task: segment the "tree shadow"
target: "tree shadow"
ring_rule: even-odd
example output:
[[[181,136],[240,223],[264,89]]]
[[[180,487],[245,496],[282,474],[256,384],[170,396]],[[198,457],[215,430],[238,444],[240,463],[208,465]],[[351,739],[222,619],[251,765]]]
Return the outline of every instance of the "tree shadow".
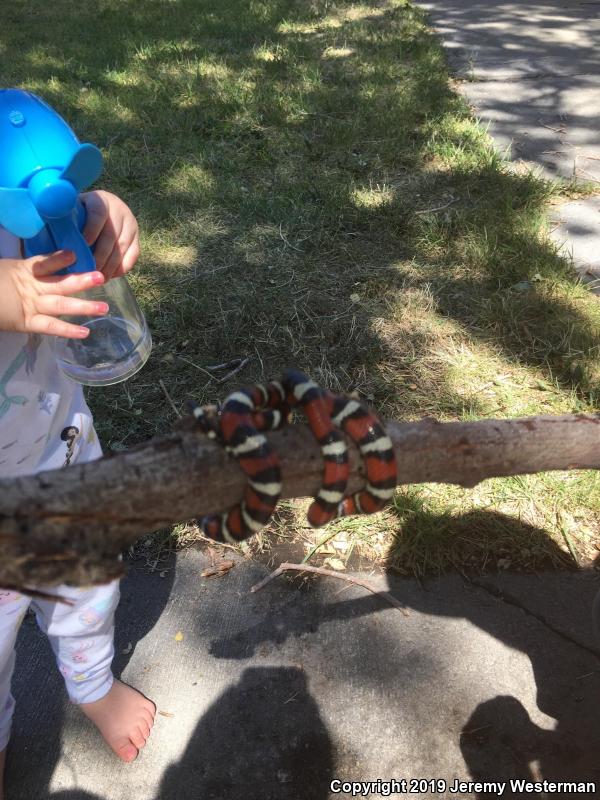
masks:
[[[451,387],[438,349],[453,339],[493,351],[515,365],[540,369],[563,388],[589,398],[599,385],[590,355],[598,345],[597,327],[587,305],[565,291],[569,266],[555,255],[553,246],[537,239],[530,211],[542,212],[549,190],[532,176],[508,173],[468,122],[468,110],[449,89],[444,60],[415,10],[376,3],[357,14],[342,2],[327,18],[326,4],[228,2],[221,5],[180,0],[166,7],[157,0],[141,7],[133,1],[104,8],[88,2],[67,14],[56,13],[58,29],[49,29],[47,9],[30,19],[35,34],[18,30],[20,2],[7,10],[7,27],[0,59],[5,79],[38,90],[65,115],[82,138],[90,138],[103,147],[106,161],[105,186],[123,196],[137,213],[148,244],[143,260],[146,279],[135,283],[157,345],[148,366],[128,386],[142,412],[136,419],[120,386],[89,393],[105,440],[131,444],[168,427],[172,416],[157,382],[160,376],[177,404],[190,394],[211,402],[219,389],[193,367],[246,354],[254,356],[244,378],[264,380],[292,362],[345,389],[358,388],[386,411],[413,414],[420,401],[437,414],[490,414],[490,406],[474,393],[467,399]],[[412,294],[423,325],[400,322],[392,304]],[[329,18],[345,48],[322,48]],[[291,66],[287,53],[298,54],[319,79]],[[442,150],[455,153],[452,172],[439,160]],[[450,204],[442,212],[423,213],[441,198]],[[382,331],[379,320],[389,312],[392,330]],[[422,391],[407,398],[406,384],[415,383]],[[249,78],[237,92],[226,81]],[[245,24],[234,30],[230,20],[239,16]],[[441,152],[434,147],[436,136],[444,141]]]

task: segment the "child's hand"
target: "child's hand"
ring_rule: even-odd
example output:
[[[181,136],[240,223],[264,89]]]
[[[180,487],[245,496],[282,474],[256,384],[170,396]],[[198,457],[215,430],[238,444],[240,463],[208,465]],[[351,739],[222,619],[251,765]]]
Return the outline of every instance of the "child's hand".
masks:
[[[108,305],[103,302],[83,300],[69,296],[105,283],[105,277],[98,271],[61,276],[53,274],[75,262],[75,255],[68,251],[59,251],[50,255],[32,257],[27,259],[0,259],[0,330],[30,333],[48,334],[70,338],[85,339],[90,331],[85,327],[66,322],[57,317],[64,315],[100,316],[108,312]]]
[[[81,195],[88,215],[83,234],[89,246],[95,243],[94,253],[97,267],[108,279],[126,274],[132,269],[139,255],[138,225],[134,215],[126,204],[116,196],[106,191],[94,191]]]

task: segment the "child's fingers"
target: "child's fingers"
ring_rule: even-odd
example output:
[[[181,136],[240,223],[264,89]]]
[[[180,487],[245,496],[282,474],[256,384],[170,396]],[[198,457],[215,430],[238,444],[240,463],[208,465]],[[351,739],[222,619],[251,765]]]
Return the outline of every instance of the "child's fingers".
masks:
[[[60,250],[56,252],[48,255],[34,256],[29,259],[34,277],[39,278],[53,274],[68,266],[72,265],[75,261],[75,255],[72,251],[64,250]]]
[[[107,313],[109,309],[108,303],[103,302],[86,300],[58,295],[40,295],[37,299],[35,304],[37,312],[44,315],[61,316],[73,316],[77,315],[82,316],[101,316]]]
[[[114,277],[118,274],[123,274],[121,269],[122,261],[121,243],[117,241],[102,267],[102,271],[106,278],[108,280]]]
[[[133,240],[127,249],[122,259],[121,272],[126,273],[132,269],[140,255],[139,239],[136,231],[136,234]]]
[[[108,204],[103,200],[101,192],[93,192],[85,195],[84,202],[87,215],[86,223],[83,232],[84,237],[87,243],[91,245],[98,239],[107,220],[109,215],[109,211]]]
[[[124,219],[124,223],[121,233],[103,267],[102,271],[108,279],[124,275],[132,269],[139,255],[139,244],[138,227],[134,217],[131,215]]]
[[[84,339],[89,335],[89,329],[81,326],[66,322],[58,318],[41,314],[36,314],[31,318],[28,328],[28,332],[46,335],[60,336],[65,338]]]
[[[106,280],[104,274],[98,271],[62,276],[51,275],[42,280],[41,294],[59,294],[67,296],[81,292],[103,284]]]
[[[123,218],[114,220],[108,220],[105,225],[96,242],[94,252],[97,268],[105,273],[105,267],[112,254],[115,247],[117,247],[122,233],[123,223]]]

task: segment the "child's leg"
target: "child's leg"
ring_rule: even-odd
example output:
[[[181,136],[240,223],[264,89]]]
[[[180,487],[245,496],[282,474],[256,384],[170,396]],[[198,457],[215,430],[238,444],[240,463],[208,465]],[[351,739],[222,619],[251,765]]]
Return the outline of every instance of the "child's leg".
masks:
[[[11,681],[15,660],[14,648],[18,630],[31,600],[15,592],[0,589],[0,798],[3,798],[3,780],[5,753],[9,738],[14,706],[14,701],[11,691]]]
[[[119,600],[119,587],[118,580],[106,585],[83,589],[63,585],[45,590],[71,600],[75,604],[71,605],[36,599],[32,601],[38,624],[48,637],[56,657],[59,669],[64,678],[69,698],[75,703],[93,702],[107,694],[113,683],[111,665],[114,654],[114,613]]]
[[[109,584],[87,589],[81,589],[65,586],[54,588],[53,592],[74,601],[74,606],[39,600],[34,601],[38,623],[48,636],[64,679],[69,696],[97,726],[107,742],[119,757],[127,761],[132,760],[145,743],[153,723],[155,706],[134,689],[114,680],[111,669],[114,652],[114,614],[119,598],[118,580]]]

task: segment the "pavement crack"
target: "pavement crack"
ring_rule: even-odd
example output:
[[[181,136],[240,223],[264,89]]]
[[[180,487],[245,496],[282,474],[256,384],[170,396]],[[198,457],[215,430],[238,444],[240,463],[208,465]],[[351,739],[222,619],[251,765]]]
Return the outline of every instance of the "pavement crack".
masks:
[[[592,646],[586,644],[562,629],[557,627],[550,622],[543,616],[533,611],[522,603],[517,597],[491,584],[479,581],[462,574],[468,583],[483,590],[495,598],[507,604],[520,609],[530,616],[534,618],[550,631],[564,640],[574,645],[592,655],[600,662],[600,650]],[[589,612],[591,617],[592,612],[591,607]]]

